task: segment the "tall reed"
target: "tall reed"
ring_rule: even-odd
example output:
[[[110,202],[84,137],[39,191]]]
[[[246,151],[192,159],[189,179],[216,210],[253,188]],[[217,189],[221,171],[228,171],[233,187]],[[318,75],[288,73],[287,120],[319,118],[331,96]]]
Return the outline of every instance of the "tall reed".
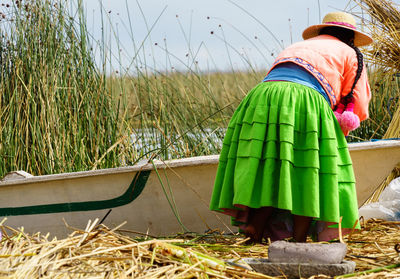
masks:
[[[133,125],[144,128],[153,132],[142,135],[148,139],[154,139],[154,143],[158,142],[160,148],[166,151],[172,158],[201,155],[219,154],[225,130],[233,112],[249,90],[261,81],[267,71],[262,71],[257,73],[241,72],[188,75],[183,73],[132,78],[123,80],[125,89],[130,101],[131,120]],[[382,139],[398,106],[399,94],[399,79],[392,75],[388,75],[380,69],[369,73],[369,79],[371,86],[372,96],[369,108],[369,118],[361,123],[361,127],[352,132],[347,139],[350,142],[368,141],[374,139]],[[116,82],[114,79],[109,82]]]
[[[197,68],[196,53],[188,40],[188,60],[181,62],[181,72],[169,66],[163,69],[153,67],[137,54],[141,51],[145,54],[144,42],[137,42],[132,38],[135,48],[130,65],[136,70],[134,74],[123,73],[109,75],[105,69],[107,47],[104,41],[96,42],[90,39],[81,0],[70,2],[63,0],[34,1],[19,2],[8,8],[7,17],[0,22],[0,136],[0,177],[12,170],[22,169],[35,175],[131,165],[142,159],[156,158],[165,159],[214,154],[219,154],[227,125],[236,107],[250,89],[263,79],[267,69],[258,70],[244,57],[244,63],[249,66],[247,71],[206,72]],[[379,69],[370,72],[370,82],[373,95],[370,107],[370,119],[362,123],[361,127],[350,135],[348,141],[358,141],[382,138],[395,111],[399,99],[398,78]],[[103,61],[96,63],[93,48],[102,50]],[[165,44],[165,61],[171,61],[174,57]],[[77,4],[76,9],[65,9],[71,3]],[[223,41],[224,45],[231,47],[230,42]]]
[[[22,169],[35,175],[100,168],[119,166],[121,152],[129,152],[130,148],[123,139],[125,133],[117,106],[106,89],[105,74],[100,74],[94,62],[81,1],[77,1],[78,6],[74,15],[67,9],[68,1],[35,0],[33,1],[16,1],[8,8],[6,18],[2,20],[0,31],[0,112],[0,177],[9,171]]]
[[[134,139],[133,144],[139,148],[143,156],[153,154],[163,159],[177,158],[213,154],[219,153],[226,126],[234,110],[250,88],[262,79],[263,73],[203,73],[199,72],[183,73],[177,72],[165,74],[161,73],[148,75],[142,72],[136,77],[128,77],[121,80],[109,79],[110,83],[120,82],[129,101],[130,125],[135,128],[133,135]]]
[[[390,124],[395,115],[400,99],[400,82],[399,77],[389,73],[380,67],[379,67],[369,71],[369,82],[370,84],[372,97],[369,106],[369,118],[361,123],[360,127],[352,132],[348,137],[348,141],[353,142],[366,141],[374,139],[382,139],[387,131]]]
[[[360,0],[357,1],[360,6],[369,16],[365,21],[369,23],[367,26],[374,39],[374,44],[368,49],[367,54],[368,58],[376,64],[386,75],[392,79],[398,79],[398,73],[400,70],[400,51],[399,42],[400,44],[399,27],[400,13],[399,4],[394,1],[386,0]],[[400,138],[400,109],[396,110],[392,116],[392,119],[383,137],[386,138]],[[398,93],[394,99],[397,109],[400,105],[400,94]],[[396,92],[399,92],[397,86]]]

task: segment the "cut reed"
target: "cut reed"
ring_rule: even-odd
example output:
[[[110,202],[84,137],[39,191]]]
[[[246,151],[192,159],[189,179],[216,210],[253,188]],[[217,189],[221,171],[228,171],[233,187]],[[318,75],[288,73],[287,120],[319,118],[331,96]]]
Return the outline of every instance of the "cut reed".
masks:
[[[88,224],[85,230],[74,229],[70,235],[63,239],[52,238],[48,235],[35,234],[31,235],[24,233],[22,229],[15,229],[7,226],[2,222],[0,228],[2,235],[0,250],[0,275],[9,278],[72,278],[159,278],[283,278],[281,277],[272,277],[252,271],[243,259],[248,257],[259,258],[268,258],[268,244],[243,245],[244,236],[240,234],[227,235],[216,232],[201,235],[189,234],[184,234],[158,239],[149,238],[129,237],[118,232],[119,226],[113,230],[95,221]],[[372,274],[378,278],[386,278],[400,276],[399,253],[394,249],[400,238],[399,222],[390,222],[379,220],[370,220],[366,222],[361,222],[362,230],[344,238],[348,251],[345,259],[356,262],[356,273],[342,276],[348,278],[365,278]]]
[[[395,138],[400,138],[400,102],[399,77],[398,73],[400,70],[400,35],[398,31],[400,19],[400,14],[399,5],[390,0],[362,0],[356,1],[368,17],[363,17],[363,21],[367,23],[365,25],[373,38],[374,42],[371,47],[365,49],[366,58],[373,66],[373,70],[375,79],[370,80],[371,86],[376,97],[372,99],[370,110],[379,115],[382,122],[375,124],[379,128],[374,131],[374,135],[379,135],[379,137],[384,139]],[[365,203],[375,202],[378,201],[380,194],[392,180],[400,175],[398,165],[392,171],[388,170],[388,175],[377,188],[373,195]],[[377,101],[381,103],[376,109],[375,106]],[[372,115],[371,119],[377,119],[375,115]],[[360,129],[363,129],[363,124]]]
[[[393,1],[387,0],[362,0],[357,1],[362,9],[364,11],[368,14],[369,18],[363,18],[369,24],[365,24],[374,40],[372,47],[366,49],[367,58],[374,63],[375,67],[378,67],[388,78],[398,80],[398,73],[400,70],[400,34],[398,31],[400,27],[400,12],[399,5]],[[395,110],[390,123],[383,137],[384,138],[400,138],[400,111],[399,107],[400,101],[400,94],[398,93],[391,99],[395,106]]]

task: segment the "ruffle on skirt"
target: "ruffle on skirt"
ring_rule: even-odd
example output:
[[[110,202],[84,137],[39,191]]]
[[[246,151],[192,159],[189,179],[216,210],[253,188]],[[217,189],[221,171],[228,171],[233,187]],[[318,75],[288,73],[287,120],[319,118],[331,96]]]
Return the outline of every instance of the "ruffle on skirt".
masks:
[[[342,217],[341,228],[352,229],[358,220],[358,208],[354,174],[346,140],[332,111],[325,99],[316,91],[308,87],[290,82],[265,82],[259,84],[245,97],[236,110],[229,123],[223,143],[212,197],[209,208],[232,216],[232,223],[236,225],[246,223],[248,208],[257,208],[269,206],[298,215],[313,217],[317,221],[322,221],[337,224]],[[354,227],[359,230],[359,223]]]

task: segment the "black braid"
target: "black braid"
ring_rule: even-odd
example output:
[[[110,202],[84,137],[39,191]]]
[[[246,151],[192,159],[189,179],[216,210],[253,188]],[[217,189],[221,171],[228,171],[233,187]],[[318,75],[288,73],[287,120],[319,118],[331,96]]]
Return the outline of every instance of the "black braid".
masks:
[[[351,90],[349,94],[344,97],[348,100],[350,100],[353,96],[353,91],[357,82],[359,79],[363,70],[363,55],[360,50],[356,47],[352,41],[347,44],[354,49],[356,53],[357,57],[358,67],[357,65],[357,70],[354,82],[352,86]]]
[[[337,38],[348,45],[352,48],[353,48],[356,53],[358,65],[356,74],[355,79],[350,92],[349,93],[349,94],[344,97],[345,103],[348,103],[353,97],[353,91],[356,85],[356,84],[360,77],[363,69],[363,56],[360,50],[355,46],[353,42],[354,36],[354,31],[347,29],[339,27],[334,26],[330,26],[328,27],[324,27],[324,28],[320,30],[319,34],[325,34],[333,36]]]

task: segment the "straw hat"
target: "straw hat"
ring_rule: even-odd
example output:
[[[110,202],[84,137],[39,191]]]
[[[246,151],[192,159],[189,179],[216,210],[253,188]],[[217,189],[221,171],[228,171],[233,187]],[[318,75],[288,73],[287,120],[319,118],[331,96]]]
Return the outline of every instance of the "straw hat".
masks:
[[[355,46],[364,46],[369,44],[373,42],[372,38],[366,34],[356,30],[356,22],[353,16],[347,13],[343,12],[331,12],[326,15],[323,20],[323,24],[315,25],[310,26],[304,30],[302,35],[304,40],[318,36],[320,31],[324,27],[331,26],[335,26],[351,30],[353,30],[355,34],[354,43]]]

